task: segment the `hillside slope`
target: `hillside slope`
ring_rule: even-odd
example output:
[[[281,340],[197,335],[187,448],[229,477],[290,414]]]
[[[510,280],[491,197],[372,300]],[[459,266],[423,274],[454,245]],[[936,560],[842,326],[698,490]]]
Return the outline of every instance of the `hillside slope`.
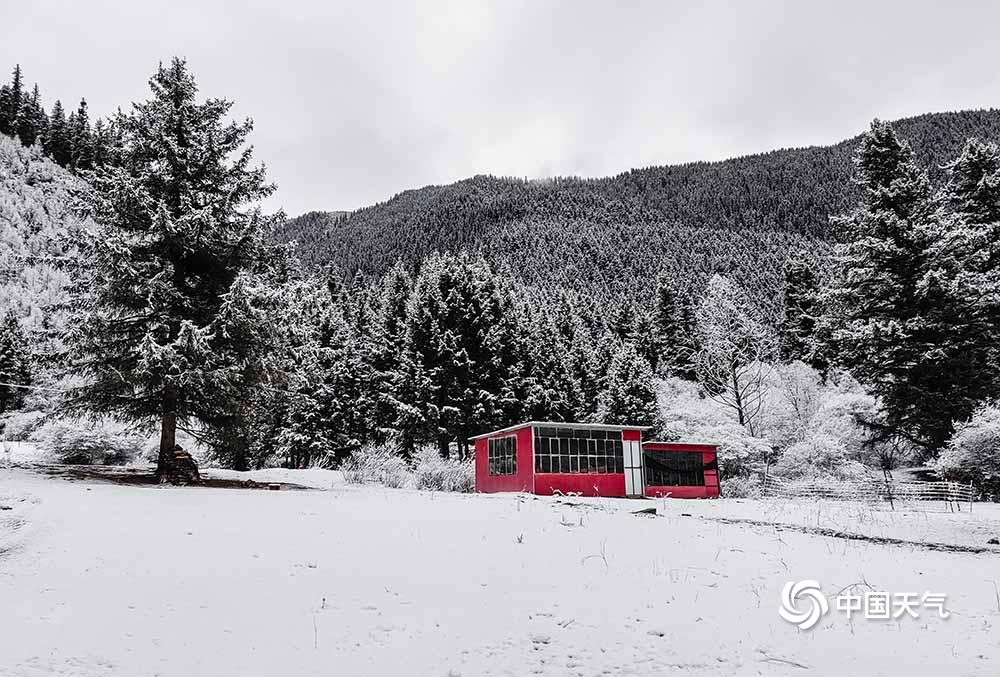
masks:
[[[636,169],[609,178],[530,181],[479,175],[453,184],[406,191],[385,202],[345,215],[314,212],[289,221],[275,234],[280,241],[298,241],[300,255],[308,265],[332,264],[346,274],[380,274],[398,258],[412,265],[433,250],[466,250],[484,253],[495,265],[538,288],[567,287],[608,299],[635,298],[646,291],[659,269],[669,270],[680,283],[697,288],[714,272],[726,273],[742,281],[772,311],[776,310],[782,263],[790,251],[803,249],[818,261],[830,248],[829,215],[846,211],[856,196],[849,174],[857,137],[830,146],[781,150],[723,161]],[[898,121],[893,125],[910,143],[934,179],[941,177],[941,166],[955,155],[970,135],[1000,141],[1000,109],[922,115]]]
[[[78,179],[42,155],[39,147],[25,148],[12,138],[0,135],[0,312],[13,307],[28,331],[61,330],[63,313],[57,308],[65,299],[64,288],[70,278],[60,260],[75,255],[74,236],[85,224],[72,212],[72,193],[80,185]]]

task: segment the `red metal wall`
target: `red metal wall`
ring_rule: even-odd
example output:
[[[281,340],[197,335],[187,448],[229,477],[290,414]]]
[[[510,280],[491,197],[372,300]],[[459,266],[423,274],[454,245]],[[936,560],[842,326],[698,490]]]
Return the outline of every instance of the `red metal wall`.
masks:
[[[540,473],[535,475],[534,482],[534,493],[540,495],[551,495],[556,493],[567,494],[573,493],[586,496],[625,497],[625,476],[621,473],[591,474],[587,473],[575,474],[551,473]],[[627,430],[622,433],[624,440],[639,440],[641,434],[639,430]]]
[[[530,425],[516,430],[490,436],[493,438],[499,438],[514,435],[517,439],[517,448],[516,452],[517,466],[517,473],[513,475],[489,475],[488,468],[488,437],[475,440],[475,462],[476,492],[486,493],[520,491],[531,492],[533,487],[534,468],[532,448],[532,429]]]
[[[653,498],[667,496],[674,498],[714,498],[720,496],[720,491],[717,470],[705,470],[705,486],[669,486],[665,487],[651,486],[645,486],[645,496]],[[674,451],[689,452],[701,452],[703,456],[703,462],[708,463],[717,459],[717,450],[716,445],[673,442],[648,442],[643,445],[643,451],[668,452]]]
[[[548,473],[535,475],[534,486],[534,493],[542,495],[577,493],[584,496],[625,497],[625,474],[560,474]]]

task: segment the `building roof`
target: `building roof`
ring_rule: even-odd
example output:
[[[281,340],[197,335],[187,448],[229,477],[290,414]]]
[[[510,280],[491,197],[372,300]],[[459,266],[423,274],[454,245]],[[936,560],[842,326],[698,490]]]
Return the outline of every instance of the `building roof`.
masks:
[[[602,430],[615,430],[619,431],[628,430],[648,430],[651,426],[627,425],[617,425],[593,423],[558,422],[546,421],[530,421],[482,434],[469,438],[471,440],[475,440],[513,431],[527,427],[557,427],[581,429]]]

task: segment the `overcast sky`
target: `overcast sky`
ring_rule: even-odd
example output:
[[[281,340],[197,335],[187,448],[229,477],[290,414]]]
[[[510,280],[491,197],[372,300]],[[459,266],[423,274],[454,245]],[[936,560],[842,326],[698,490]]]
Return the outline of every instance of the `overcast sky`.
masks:
[[[268,208],[283,207],[291,216],[305,211],[352,209],[380,201],[406,189],[486,173],[532,177],[613,174],[631,167],[716,159],[782,147],[832,143],[862,131],[874,116],[891,119],[925,112],[1000,106],[1000,70],[996,52],[1000,2],[802,2],[584,1],[548,2],[544,0],[383,2],[376,1],[78,0],[0,0],[0,69],[21,63],[29,83],[39,82],[47,108],[56,97],[68,103],[85,96],[95,116],[147,96],[147,81],[159,60],[185,56],[204,94],[235,100],[235,114],[255,119],[253,143],[279,189]]]

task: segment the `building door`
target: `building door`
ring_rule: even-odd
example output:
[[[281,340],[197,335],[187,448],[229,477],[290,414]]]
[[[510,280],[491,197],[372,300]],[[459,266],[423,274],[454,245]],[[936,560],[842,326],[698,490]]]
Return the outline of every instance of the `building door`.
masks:
[[[641,444],[638,440],[624,440],[623,445],[624,467],[626,494],[629,497],[642,497],[644,493],[643,462]]]

